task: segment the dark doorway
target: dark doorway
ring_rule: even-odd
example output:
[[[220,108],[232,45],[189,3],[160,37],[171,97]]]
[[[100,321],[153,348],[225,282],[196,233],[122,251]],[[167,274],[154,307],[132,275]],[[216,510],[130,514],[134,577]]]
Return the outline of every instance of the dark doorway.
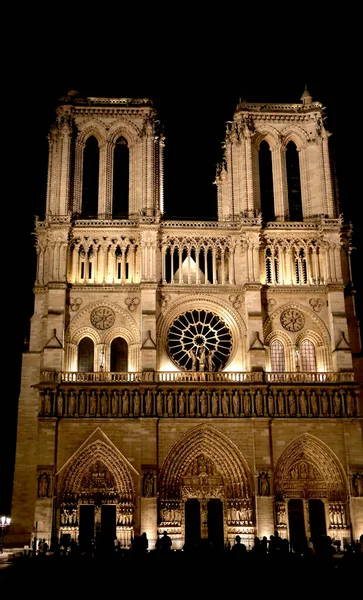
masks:
[[[220,499],[210,499],[208,502],[208,515],[207,519],[208,523],[208,539],[211,544],[212,550],[221,551],[224,547],[223,513],[223,505]]]
[[[324,504],[322,500],[318,499],[309,499],[309,513],[310,531],[310,535],[313,541],[319,539],[319,537],[326,535],[326,530],[325,513]]]
[[[80,513],[79,522],[79,546],[82,551],[86,551],[91,548],[91,544],[94,537],[94,505],[81,505],[79,515]]]
[[[303,501],[300,499],[291,499],[288,503],[289,531],[290,529],[290,543],[294,549],[295,553],[301,553],[305,545],[306,541],[305,527],[304,522]]]
[[[185,504],[185,544],[187,548],[194,548],[200,543],[201,533],[200,505],[198,499],[188,499]]]
[[[128,347],[127,342],[123,338],[117,337],[112,341],[111,346],[111,372],[127,372],[128,368]]]
[[[100,539],[101,549],[103,553],[108,553],[112,552],[114,545],[114,540],[116,536],[116,505],[102,505],[101,510],[101,524]]]

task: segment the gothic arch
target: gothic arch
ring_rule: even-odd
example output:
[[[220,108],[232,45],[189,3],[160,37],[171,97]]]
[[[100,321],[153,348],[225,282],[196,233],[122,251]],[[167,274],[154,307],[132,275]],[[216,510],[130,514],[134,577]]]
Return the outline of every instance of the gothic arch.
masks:
[[[302,150],[306,146],[307,142],[307,136],[306,132],[299,127],[296,126],[292,127],[290,126],[282,131],[282,133],[285,149],[289,142],[293,142],[296,147],[298,152]]]
[[[312,321],[317,327],[321,333],[315,335],[319,335],[323,345],[325,345],[328,349],[330,346],[330,336],[329,331],[326,325],[322,319],[318,316],[317,316],[316,312],[307,307],[296,302],[289,302],[280,306],[270,315],[265,319],[263,326],[264,334],[267,338],[268,327],[272,327],[272,324],[275,319],[278,319],[282,312],[287,309],[291,308],[299,310],[309,317]]]
[[[345,475],[339,460],[329,447],[315,436],[305,433],[290,443],[279,458],[276,466],[274,487],[276,499],[291,498],[326,498],[330,501],[345,501],[348,495],[348,489]]]
[[[89,122],[84,126],[80,125],[78,129],[77,142],[85,146],[86,141],[92,136],[95,137],[98,143],[99,147],[104,143],[105,139],[105,127],[103,123],[94,119],[93,121]]]
[[[78,312],[77,315],[73,318],[68,327],[65,336],[65,342],[77,344],[80,338],[79,332],[85,329],[84,321],[85,319],[89,320],[89,316],[93,309],[99,306],[105,306],[110,308],[117,314],[118,318],[124,319],[127,323],[123,326],[115,322],[116,329],[125,333],[127,332],[127,341],[131,340],[129,343],[139,342],[140,338],[140,334],[139,329],[133,317],[131,316],[129,311],[123,309],[117,304],[112,303],[108,301],[104,301],[100,302],[91,302]],[[108,336],[115,330],[113,329],[105,335]],[[97,333],[94,329],[95,335]]]
[[[85,489],[92,491],[92,485],[89,481],[94,468],[99,468],[104,475],[105,481],[105,492],[113,491],[115,496],[115,500],[126,502],[134,502],[135,492],[135,484],[132,477],[133,468],[118,449],[114,446],[107,442],[106,436],[85,443],[73,456],[66,467],[62,478],[59,492],[63,495],[69,494],[78,495]],[[133,474],[137,475],[136,470]]]
[[[184,488],[184,497],[188,497],[188,488],[185,484],[185,479],[191,474],[193,465],[202,456],[210,466],[210,472],[206,476],[205,485],[212,489],[214,483],[225,500],[237,498],[252,498],[254,489],[252,474],[244,457],[236,445],[222,433],[210,425],[202,424],[190,430],[180,437],[170,449],[163,463],[160,475],[160,491],[159,496],[161,501],[169,499],[179,499]],[[190,490],[190,498],[194,492]]]
[[[271,126],[263,125],[255,134],[252,141],[252,146],[257,152],[262,141],[266,141],[269,145],[271,152],[277,149],[280,139],[280,135],[277,129]]]
[[[128,144],[129,148],[136,144],[137,140],[141,137],[141,131],[134,124],[125,120],[121,122],[123,123],[118,123],[112,127],[108,133],[107,140],[114,144],[115,144],[119,137],[124,137]]]

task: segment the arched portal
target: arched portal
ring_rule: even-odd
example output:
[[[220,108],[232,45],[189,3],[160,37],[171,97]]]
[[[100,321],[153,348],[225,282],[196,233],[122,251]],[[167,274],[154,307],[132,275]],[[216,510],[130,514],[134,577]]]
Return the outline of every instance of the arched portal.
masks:
[[[309,537],[321,535],[325,532],[333,538],[343,540],[350,537],[350,527],[348,506],[347,502],[348,494],[345,476],[339,461],[330,449],[320,440],[310,434],[301,435],[289,445],[280,457],[275,472],[276,527],[283,537],[293,538],[294,545],[303,545]]]
[[[57,504],[59,528],[59,537],[68,536],[79,541],[80,545],[86,547],[90,545],[93,539],[97,539],[99,544],[111,546],[116,536],[122,547],[129,547],[133,535],[134,513],[134,486],[130,466],[122,455],[102,439],[97,439],[84,447],[77,453],[66,470],[62,479]]]
[[[199,540],[207,539],[219,547],[229,539],[233,540],[236,534],[249,543],[253,540],[255,529],[255,521],[253,497],[253,479],[246,461],[237,446],[217,429],[204,423],[196,427],[186,433],[172,446],[162,466],[159,483],[158,526],[160,532],[166,529],[176,543],[175,547],[184,545],[185,540],[192,540],[195,544],[199,527]]]

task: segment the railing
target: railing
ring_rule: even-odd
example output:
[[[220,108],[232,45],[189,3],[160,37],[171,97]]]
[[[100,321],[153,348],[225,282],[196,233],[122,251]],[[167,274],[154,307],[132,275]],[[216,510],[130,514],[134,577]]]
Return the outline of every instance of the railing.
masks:
[[[349,371],[345,372],[268,372],[261,371],[241,372],[214,372],[164,371],[122,372],[72,372],[42,371],[41,376],[41,383],[138,383],[181,382],[250,383],[264,383],[268,384],[275,383],[296,383],[300,384],[311,383],[354,383],[354,372]]]

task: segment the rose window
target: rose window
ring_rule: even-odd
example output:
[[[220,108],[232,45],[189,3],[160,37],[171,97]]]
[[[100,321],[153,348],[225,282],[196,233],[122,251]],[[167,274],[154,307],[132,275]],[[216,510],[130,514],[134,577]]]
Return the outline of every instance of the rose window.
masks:
[[[223,369],[229,358],[232,350],[232,333],[222,318],[211,312],[203,310],[193,310],[180,315],[170,326],[167,338],[167,347],[169,355],[173,362],[183,369],[194,371],[215,371]]]

